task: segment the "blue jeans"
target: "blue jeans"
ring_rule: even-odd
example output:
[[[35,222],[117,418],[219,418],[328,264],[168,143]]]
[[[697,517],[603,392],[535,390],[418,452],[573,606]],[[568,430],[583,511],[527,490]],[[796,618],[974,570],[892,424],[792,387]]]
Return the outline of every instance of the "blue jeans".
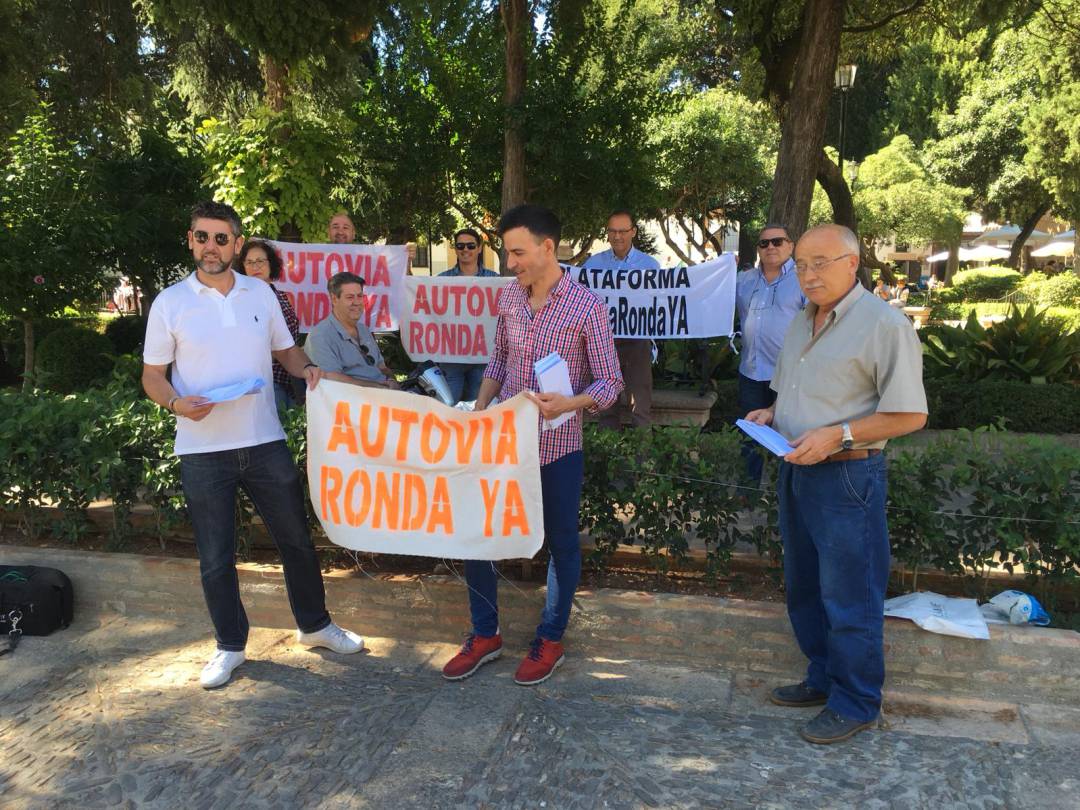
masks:
[[[458,363],[443,362],[439,363],[452,394],[456,402],[469,402],[474,401],[478,395],[486,364]]]
[[[779,478],[779,522],[783,541],[786,594],[789,617],[799,646],[809,660],[806,681],[810,686],[828,695],[828,707],[844,716],[868,723],[879,715],[884,678],[883,607],[890,566],[890,553],[885,509],[887,470],[883,454],[864,459],[802,466],[781,462]]]
[[[546,601],[537,635],[549,641],[560,641],[568,624],[573,599],[581,574],[581,555],[578,525],[580,499],[583,479],[583,452],[576,451],[541,467],[541,475],[545,536],[550,553]],[[465,561],[466,581],[469,587],[470,610],[474,632],[482,636],[493,636],[498,630],[497,594],[498,576],[492,561]]]
[[[770,381],[756,381],[740,373],[738,377],[738,418],[744,418],[751,411],[770,407],[776,399],[776,393],[770,389]],[[761,480],[764,463],[764,459],[759,445],[748,437],[744,437],[741,447],[741,454],[745,460],[749,479],[756,484]]]
[[[326,607],[320,564],[309,533],[300,477],[294,460],[284,440],[238,449],[181,455],[181,480],[199,554],[202,586],[220,650],[244,650],[250,626],[241,601],[235,561],[235,511],[238,486],[249,495],[276,544],[283,563],[286,588],[297,626],[304,632],[316,632],[331,623]]]

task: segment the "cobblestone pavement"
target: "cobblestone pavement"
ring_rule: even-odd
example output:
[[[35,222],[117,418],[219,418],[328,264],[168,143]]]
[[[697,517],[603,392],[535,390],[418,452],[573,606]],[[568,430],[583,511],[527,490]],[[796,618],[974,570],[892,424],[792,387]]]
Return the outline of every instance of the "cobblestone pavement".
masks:
[[[945,711],[897,711],[887,726],[825,749],[803,743],[795,732],[816,710],[783,710],[764,703],[766,684],[747,676],[602,658],[595,649],[575,655],[571,640],[567,663],[548,684],[526,690],[510,679],[524,638],[510,637],[505,657],[463,683],[444,683],[437,672],[451,645],[407,645],[376,638],[369,653],[348,657],[304,650],[284,630],[254,630],[245,663],[227,687],[209,693],[198,687],[198,672],[212,650],[204,622],[114,617],[79,621],[73,628],[45,639],[26,639],[15,654],[0,659],[0,807],[11,808],[183,807],[590,808],[597,807],[1080,808],[1080,777],[1075,761],[1080,729],[1069,723],[1034,724],[1015,714],[973,719]]]

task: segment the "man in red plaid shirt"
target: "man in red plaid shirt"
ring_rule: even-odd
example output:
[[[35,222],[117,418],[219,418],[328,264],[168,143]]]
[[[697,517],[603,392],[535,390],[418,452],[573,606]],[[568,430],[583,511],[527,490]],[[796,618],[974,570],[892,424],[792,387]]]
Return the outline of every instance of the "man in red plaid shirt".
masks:
[[[497,396],[504,401],[523,391],[539,406],[538,424],[545,535],[550,554],[546,602],[536,636],[514,677],[517,684],[530,685],[545,681],[564,660],[562,640],[581,570],[578,518],[583,475],[582,409],[595,413],[611,406],[624,388],[605,305],[594,293],[576,282],[560,268],[556,255],[562,227],[554,213],[540,206],[520,205],[505,213],[498,224],[510,269],[519,283],[504,287],[499,297],[499,316],[492,358],[486,368],[475,408],[484,409]],[[465,565],[473,629],[459,653],[442,669],[445,678],[458,681],[471,675],[483,664],[502,655],[497,608],[497,573],[491,561],[467,561]],[[539,392],[533,364],[555,351],[567,365],[575,396]],[[556,429],[542,430],[542,419],[551,420],[570,411],[575,415]]]

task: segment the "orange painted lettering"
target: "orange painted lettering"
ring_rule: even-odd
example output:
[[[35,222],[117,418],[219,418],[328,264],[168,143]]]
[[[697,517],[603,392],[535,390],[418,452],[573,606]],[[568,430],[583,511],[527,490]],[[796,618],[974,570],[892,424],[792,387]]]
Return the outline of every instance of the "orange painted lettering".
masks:
[[[322,465],[320,471],[320,501],[322,518],[336,524],[340,524],[341,519],[337,501],[342,485],[342,473],[339,468]]]
[[[358,449],[356,435],[352,424],[349,404],[343,400],[336,403],[334,425],[331,431],[327,446],[327,452],[333,452],[343,445],[346,451],[352,454],[358,454]]]

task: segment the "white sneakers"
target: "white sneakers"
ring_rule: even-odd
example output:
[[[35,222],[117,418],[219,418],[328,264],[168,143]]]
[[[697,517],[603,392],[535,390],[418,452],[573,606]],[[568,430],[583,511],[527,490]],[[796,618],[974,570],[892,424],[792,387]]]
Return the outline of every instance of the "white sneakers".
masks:
[[[331,622],[331,623],[321,630],[311,633],[307,633],[297,630],[297,642],[309,647],[323,647],[340,654],[353,654],[364,650],[364,639],[358,635]]]
[[[246,661],[246,657],[244,651],[227,651],[218,649],[211,659],[204,667],[201,673],[200,680],[201,686],[205,689],[211,689],[222,686],[228,682],[234,669]]]
[[[324,628],[311,634],[297,630],[297,642],[309,647],[323,647],[340,654],[353,654],[364,650],[364,639],[358,635],[342,628],[333,622]],[[212,689],[225,685],[230,679],[233,671],[246,661],[246,657],[244,651],[233,651],[217,650],[201,672],[200,681],[202,688]]]

